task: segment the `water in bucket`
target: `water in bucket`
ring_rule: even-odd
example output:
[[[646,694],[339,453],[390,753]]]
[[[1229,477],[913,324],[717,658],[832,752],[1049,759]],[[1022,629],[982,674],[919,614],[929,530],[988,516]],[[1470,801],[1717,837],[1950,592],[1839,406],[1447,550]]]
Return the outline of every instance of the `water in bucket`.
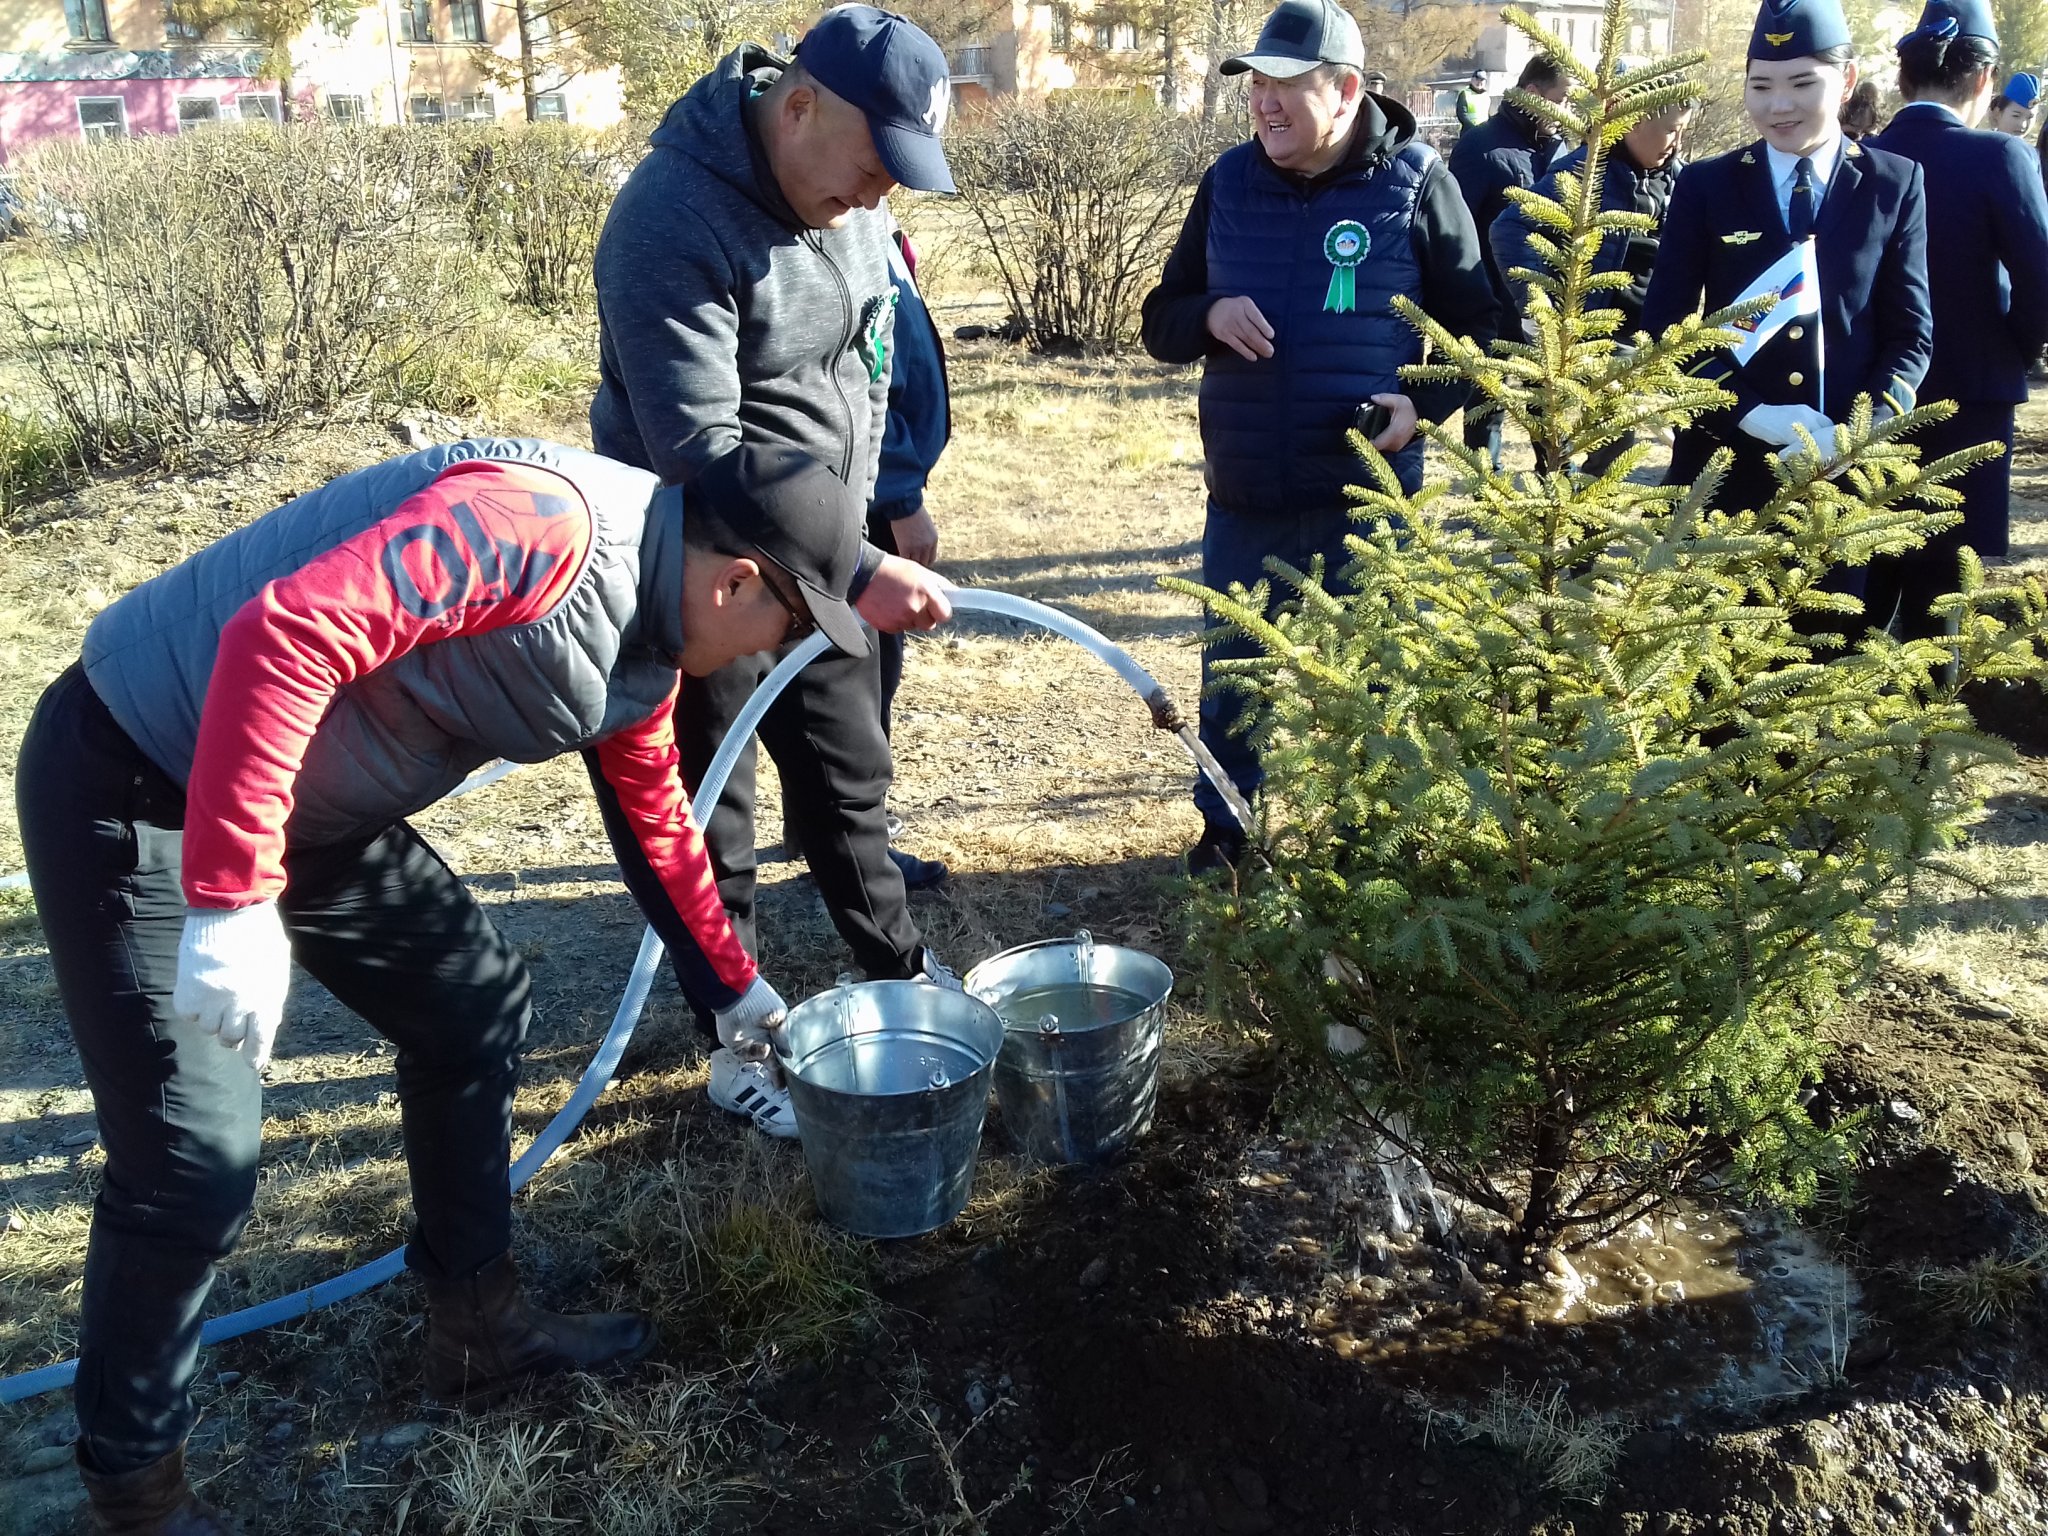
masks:
[[[1006,1036],[993,1077],[1005,1126],[1019,1146],[1037,1160],[1049,1163],[1095,1162],[1115,1155],[1148,1129],[1156,1101],[1159,1058],[1163,1047],[1164,1004],[1172,986],[1172,973],[1161,960],[1139,951],[1096,944],[1085,930],[1071,939],[1042,942],[1006,951],[973,968],[963,980],[968,992],[987,1001],[1002,1020]]]
[[[1046,1016],[1052,1016],[1066,1030],[1089,1029],[1134,1019],[1152,1004],[1141,994],[1113,986],[1072,984],[1021,989],[993,1005],[1006,1027],[1036,1027]]]
[[[839,986],[792,1008],[782,1034],[788,1051],[783,1061],[808,1171],[821,1215],[850,1232],[869,1237],[904,1237],[933,1230],[957,1216],[968,1200],[1002,1025],[991,1009],[973,997],[912,980],[854,984],[844,977]]]

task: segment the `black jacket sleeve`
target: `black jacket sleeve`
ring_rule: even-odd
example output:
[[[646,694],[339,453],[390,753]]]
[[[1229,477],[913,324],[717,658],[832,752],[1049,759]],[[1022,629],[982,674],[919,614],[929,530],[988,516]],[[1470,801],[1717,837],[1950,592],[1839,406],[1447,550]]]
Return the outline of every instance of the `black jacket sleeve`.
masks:
[[[1202,178],[1159,282],[1142,303],[1141,338],[1148,353],[1162,362],[1186,364],[1203,360],[1213,343],[1206,326],[1207,313],[1216,296],[1209,291],[1206,254],[1214,172],[1213,166]]]
[[[1423,276],[1419,300],[1422,310],[1447,330],[1486,348],[1497,338],[1501,322],[1498,304],[1483,261],[1480,235],[1452,177],[1440,163],[1430,168],[1421,190],[1413,228],[1414,251]],[[1407,390],[1421,418],[1441,423],[1464,406],[1471,389],[1464,382],[1419,385]]]

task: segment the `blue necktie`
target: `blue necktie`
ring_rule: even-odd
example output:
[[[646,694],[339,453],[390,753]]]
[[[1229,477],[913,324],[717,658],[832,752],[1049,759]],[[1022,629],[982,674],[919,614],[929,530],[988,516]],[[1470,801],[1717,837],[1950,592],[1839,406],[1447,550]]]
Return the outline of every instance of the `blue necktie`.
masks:
[[[1802,242],[1811,237],[1814,221],[1815,190],[1812,161],[1810,157],[1802,157],[1797,161],[1795,182],[1789,198],[1788,225],[1791,238],[1795,243]]]

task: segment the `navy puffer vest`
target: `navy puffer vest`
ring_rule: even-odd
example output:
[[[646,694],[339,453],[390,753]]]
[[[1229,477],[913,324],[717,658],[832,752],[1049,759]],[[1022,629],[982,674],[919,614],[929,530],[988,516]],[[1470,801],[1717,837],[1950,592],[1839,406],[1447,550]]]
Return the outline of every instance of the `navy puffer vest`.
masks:
[[[378,523],[455,462],[480,458],[532,462],[574,482],[594,514],[593,541],[576,581],[556,607],[533,622],[421,646],[342,688],[312,739],[298,779],[287,833],[292,846],[323,845],[367,835],[432,804],[490,759],[541,762],[647,719],[664,704],[678,677],[682,551],[680,492],[662,490],[654,475],[587,452],[530,440],[472,440],[438,446],[340,477],[245,527],[121,598],[97,617],[86,634],[82,659],[92,687],[134,742],[178,784],[188,782],[202,707],[222,628],[261,588]]]
[[[1278,516],[1348,507],[1344,489],[1366,480],[1365,467],[1346,439],[1359,407],[1373,394],[1403,391],[1398,368],[1422,360],[1421,336],[1390,307],[1394,294],[1420,298],[1422,277],[1411,234],[1423,182],[1436,157],[1429,147],[1411,141],[1386,162],[1375,158],[1312,188],[1291,182],[1272,167],[1253,140],[1226,152],[1215,165],[1207,243],[1208,283],[1215,295],[1249,295],[1275,330],[1273,358],[1250,363],[1227,348],[1211,351],[1205,364],[1199,399],[1208,488],[1218,504],[1234,514]],[[1365,226],[1370,244],[1355,270],[1356,309],[1344,314],[1324,309],[1334,268],[1324,252],[1329,231],[1347,219]],[[1420,437],[1394,457],[1395,471],[1410,492],[1420,486],[1423,450]]]

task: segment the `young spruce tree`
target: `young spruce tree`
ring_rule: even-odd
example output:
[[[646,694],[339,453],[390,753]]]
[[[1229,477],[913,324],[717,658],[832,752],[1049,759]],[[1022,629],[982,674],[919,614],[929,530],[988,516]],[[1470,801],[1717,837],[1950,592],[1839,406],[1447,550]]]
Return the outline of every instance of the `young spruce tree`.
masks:
[[[1818,1026],[1870,969],[1883,916],[1978,809],[1973,772],[2006,753],[1974,732],[1957,690],[1968,679],[2040,675],[2048,605],[2036,584],[1991,591],[1967,554],[1951,642],[1865,637],[1859,603],[1819,589],[1825,571],[1910,547],[1957,520],[1946,480],[1991,449],[1918,464],[1912,433],[1947,405],[1876,423],[1866,399],[1837,437],[1784,465],[1775,499],[1753,514],[1717,510],[1718,461],[1696,485],[1660,489],[1628,478],[1650,454],[1638,443],[1597,476],[1582,470],[1589,452],[1726,405],[1728,396],[1685,371],[1760,303],[1629,338],[1597,294],[1627,278],[1590,271],[1601,239],[1649,226],[1644,215],[1599,211],[1603,166],[1630,124],[1693,96],[1700,53],[1624,70],[1625,0],[1609,0],[1598,67],[1561,55],[1573,85],[1564,105],[1513,95],[1589,152],[1556,201],[1514,193],[1538,223],[1547,271],[1525,273],[1534,338],[1478,350],[1403,305],[1434,355],[1411,379],[1467,378],[1534,443],[1537,471],[1500,473],[1437,425],[1426,429],[1447,475],[1406,497],[1383,459],[1355,436],[1365,477],[1342,595],[1326,590],[1321,570],[1268,569],[1297,600],[1268,623],[1265,587],[1221,593],[1177,583],[1263,651],[1229,669],[1258,699],[1267,774],[1261,848],[1232,886],[1202,892],[1194,921],[1219,1003],[1281,1044],[1305,1107],[1346,1118],[1416,1157],[1456,1194],[1506,1220],[1522,1253],[1597,1239],[1707,1178],[1730,1179],[1747,1198],[1797,1204],[1852,1150],[1845,1126],[1817,1127],[1799,1101],[1822,1061]],[[1793,622],[1814,614],[1840,621],[1834,645],[1815,645]],[[1557,43],[1524,13],[1505,15],[1542,49]]]

